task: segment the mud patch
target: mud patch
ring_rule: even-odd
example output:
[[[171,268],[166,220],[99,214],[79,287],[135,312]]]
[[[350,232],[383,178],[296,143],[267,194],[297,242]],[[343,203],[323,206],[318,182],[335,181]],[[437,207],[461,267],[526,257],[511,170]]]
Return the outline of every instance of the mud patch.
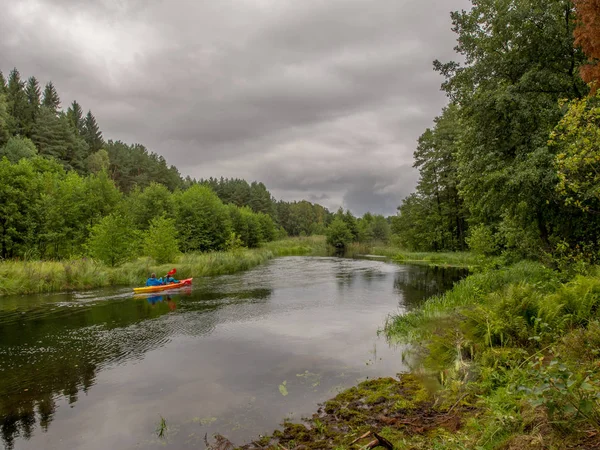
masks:
[[[280,450],[339,449],[362,448],[404,448],[407,441],[415,442],[446,435],[454,434],[461,429],[465,420],[474,413],[474,408],[465,405],[453,404],[449,407],[431,392],[426,387],[422,380],[412,374],[402,374],[397,378],[383,378],[366,381],[339,394],[334,398],[324,403],[312,417],[304,419],[302,423],[284,422],[282,430],[275,431],[272,435],[236,448],[242,450]],[[208,448],[223,449],[223,436],[218,436],[215,445]]]

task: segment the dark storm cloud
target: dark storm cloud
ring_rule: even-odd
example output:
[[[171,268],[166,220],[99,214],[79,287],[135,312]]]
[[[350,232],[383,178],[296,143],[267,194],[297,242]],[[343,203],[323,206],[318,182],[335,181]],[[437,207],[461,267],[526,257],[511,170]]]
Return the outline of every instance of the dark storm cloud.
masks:
[[[74,99],[94,112],[108,138],[143,143],[178,166],[183,174],[197,177],[232,176],[263,180],[278,198],[318,200],[330,208],[347,207],[357,213],[369,210],[390,214],[415,185],[418,175],[411,167],[415,141],[446,101],[439,91],[440,78],[431,69],[431,60],[453,58],[454,37],[450,31],[449,10],[468,6],[467,0],[221,0],[217,2],[150,0],[107,0],[88,2],[69,0],[23,0],[9,3],[0,19],[0,69],[6,73],[16,65],[24,77],[34,74],[43,81],[54,80],[65,106]]]

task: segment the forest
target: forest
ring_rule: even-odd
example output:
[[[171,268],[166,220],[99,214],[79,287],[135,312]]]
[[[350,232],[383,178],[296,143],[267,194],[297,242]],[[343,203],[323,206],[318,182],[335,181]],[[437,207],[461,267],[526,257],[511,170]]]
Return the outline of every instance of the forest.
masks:
[[[465,63],[434,61],[434,69],[445,78],[442,87],[450,102],[420,138],[414,156],[420,177],[416,192],[402,201],[394,228],[404,247],[419,251],[464,250],[468,248],[487,254],[510,254],[515,257],[550,260],[556,257],[582,258],[596,262],[599,252],[600,211],[597,168],[600,151],[598,135],[599,97],[592,85],[599,80],[600,35],[598,1],[578,0],[576,12],[571,1],[557,0],[542,3],[531,0],[513,2],[475,1],[472,11],[454,11],[451,16],[457,39],[456,52]]]
[[[252,248],[284,236],[304,236],[325,234],[327,227],[337,218],[348,226],[342,233],[342,241],[333,239],[335,243],[389,238],[389,223],[384,217],[367,214],[362,220],[340,209],[335,215],[322,206],[305,201],[294,202],[276,201],[263,183],[224,178],[194,179],[182,176],[176,167],[168,165],[165,159],[139,144],[129,145],[119,141],[105,140],[93,113],[74,101],[64,111],[58,92],[51,81],[42,88],[34,75],[24,81],[16,67],[5,77],[0,73],[0,235],[0,255],[2,259],[57,260],[89,256],[113,267],[137,256],[152,256],[158,264],[172,261],[179,252],[223,250],[240,247]]]

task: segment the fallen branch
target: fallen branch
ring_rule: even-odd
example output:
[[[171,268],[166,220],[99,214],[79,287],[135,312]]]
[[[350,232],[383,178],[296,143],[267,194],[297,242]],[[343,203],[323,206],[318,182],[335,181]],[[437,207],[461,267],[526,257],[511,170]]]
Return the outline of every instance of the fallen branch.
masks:
[[[369,431],[367,432],[350,443],[351,446],[360,440],[361,440],[371,435],[371,433],[373,432]]]
[[[367,432],[350,443],[351,446],[360,440],[364,439],[372,435],[375,439],[370,442],[365,446],[360,448],[368,449],[372,449],[379,446],[385,448],[389,450],[394,450],[393,444],[392,444],[386,439],[377,433],[375,432],[369,431]]]

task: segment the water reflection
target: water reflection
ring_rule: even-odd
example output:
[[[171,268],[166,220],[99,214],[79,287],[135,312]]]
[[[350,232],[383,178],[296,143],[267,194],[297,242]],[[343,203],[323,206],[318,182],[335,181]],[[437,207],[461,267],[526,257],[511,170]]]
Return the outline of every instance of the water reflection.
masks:
[[[394,281],[394,289],[403,297],[403,305],[406,310],[410,310],[419,306],[429,297],[440,294],[452,288],[455,282],[466,277],[469,273],[467,269],[451,267],[445,268],[440,267],[418,266],[406,266],[407,270],[398,272]]]
[[[270,289],[262,289],[237,293],[229,296],[225,293],[205,292],[192,299],[192,289],[184,289],[173,295],[139,295],[112,300],[99,299],[92,303],[79,303],[75,301],[45,303],[26,312],[0,312],[0,433],[5,447],[12,450],[16,438],[29,439],[36,422],[46,432],[54,416],[57,397],[63,396],[71,406],[76,402],[80,391],[86,392],[94,385],[97,372],[107,366],[141,358],[148,351],[166,343],[173,333],[200,335],[212,332],[217,316],[209,314],[229,303],[221,301],[226,299],[233,303],[249,298],[263,300],[269,299]],[[200,326],[179,327],[176,322],[157,321],[163,316],[181,311],[188,313],[205,315]],[[182,307],[182,299],[187,300]]]
[[[385,352],[370,356],[377,328],[398,303],[412,308],[429,295],[441,292],[460,276],[457,272],[414,266],[398,266],[377,262],[347,259],[291,257],[278,260],[244,274],[201,279],[193,288],[173,294],[131,296],[128,290],[103,290],[80,294],[7,299],[4,310],[0,305],[0,430],[5,447],[41,448],[51,441],[65,448],[104,448],[119,436],[131,436],[135,443],[145,430],[155,427],[118,421],[92,444],[72,429],[85,428],[88,422],[63,412],[65,405],[82,405],[88,420],[106,420],[103,399],[130,411],[126,416],[153,422],[156,402],[163,408],[174,401],[173,411],[222,409],[223,422],[204,427],[203,432],[222,432],[223,423],[248,423],[248,429],[237,429],[240,439],[274,427],[289,410],[285,399],[299,409],[331,395],[329,391],[342,382],[353,383],[354,376],[389,374],[397,365],[395,358],[377,368],[375,363]],[[247,408],[235,412],[235,403],[253,397],[253,417],[247,417]],[[297,374],[319,374],[319,384],[308,383],[310,390],[304,393],[306,380]],[[287,378],[290,395],[284,399],[276,387]],[[47,432],[54,419],[48,442],[36,436],[35,429]],[[172,399],[184,385],[188,387],[178,403]],[[115,441],[116,448],[130,448],[131,443]],[[166,369],[170,382],[164,384]]]

